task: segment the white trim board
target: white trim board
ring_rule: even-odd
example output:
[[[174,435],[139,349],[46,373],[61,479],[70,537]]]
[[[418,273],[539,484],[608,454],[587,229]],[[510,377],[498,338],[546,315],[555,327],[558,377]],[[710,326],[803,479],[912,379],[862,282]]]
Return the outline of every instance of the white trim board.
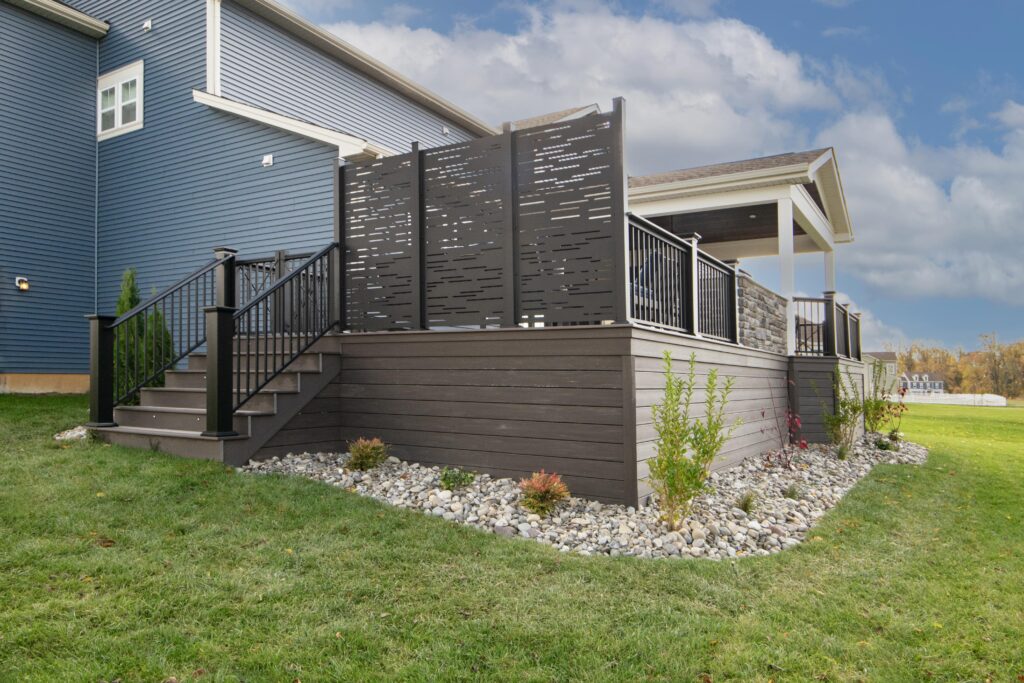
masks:
[[[206,91],[211,94],[219,96],[221,92],[221,0],[207,0],[206,7]]]
[[[53,0],[5,0],[11,4],[63,25],[93,38],[101,38],[105,36],[110,28],[108,24]]]
[[[393,151],[363,139],[239,102],[198,90],[192,90],[194,101],[212,108],[302,136],[338,147],[339,157],[351,160],[359,160],[393,155]]]

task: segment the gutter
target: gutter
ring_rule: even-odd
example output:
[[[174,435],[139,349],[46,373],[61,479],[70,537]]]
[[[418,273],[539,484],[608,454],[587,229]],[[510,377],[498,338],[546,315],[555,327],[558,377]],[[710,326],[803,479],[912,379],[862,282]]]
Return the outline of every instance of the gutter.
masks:
[[[108,24],[53,0],[6,0],[9,4],[19,7],[96,39],[103,38],[109,30]]]

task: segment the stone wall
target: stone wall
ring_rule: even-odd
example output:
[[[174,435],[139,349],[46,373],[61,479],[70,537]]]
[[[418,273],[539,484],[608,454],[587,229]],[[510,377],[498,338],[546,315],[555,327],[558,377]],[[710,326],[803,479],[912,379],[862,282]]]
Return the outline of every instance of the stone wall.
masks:
[[[749,348],[785,354],[787,349],[786,340],[786,302],[785,298],[754,281],[751,276],[741,271],[738,284],[739,334],[741,344]]]

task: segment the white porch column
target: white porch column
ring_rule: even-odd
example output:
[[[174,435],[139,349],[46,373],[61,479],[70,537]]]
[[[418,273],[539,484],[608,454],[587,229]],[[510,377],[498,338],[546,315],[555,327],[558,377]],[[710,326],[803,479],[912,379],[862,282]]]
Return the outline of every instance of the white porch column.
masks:
[[[792,299],[795,293],[795,268],[793,222],[793,200],[788,198],[778,200],[778,249],[780,268],[780,294],[787,299],[786,327],[787,349],[788,355],[795,355],[795,306]]]
[[[836,291],[836,258],[834,250],[824,251],[824,262],[825,284],[824,291]]]

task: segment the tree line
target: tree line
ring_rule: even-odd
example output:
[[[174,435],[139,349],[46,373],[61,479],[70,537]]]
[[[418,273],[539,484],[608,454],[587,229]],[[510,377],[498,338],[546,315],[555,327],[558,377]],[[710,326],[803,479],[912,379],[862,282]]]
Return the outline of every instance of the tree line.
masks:
[[[940,374],[945,381],[946,392],[955,393],[991,393],[1013,398],[1024,396],[1024,340],[1001,344],[995,335],[981,335],[981,349],[975,351],[953,350],[914,343],[897,351],[900,372],[924,374]]]

